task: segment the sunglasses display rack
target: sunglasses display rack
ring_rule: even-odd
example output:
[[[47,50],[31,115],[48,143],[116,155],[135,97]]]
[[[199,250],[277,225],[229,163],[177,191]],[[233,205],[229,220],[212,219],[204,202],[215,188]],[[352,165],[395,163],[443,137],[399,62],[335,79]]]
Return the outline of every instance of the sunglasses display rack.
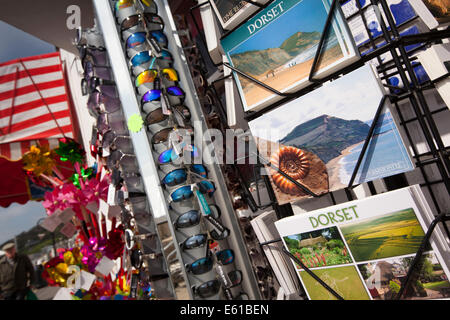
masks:
[[[271,202],[267,193],[263,177],[258,175],[261,166],[232,164],[224,159],[223,163],[228,163],[220,166],[222,170],[236,216],[238,219],[241,232],[245,240],[245,247],[248,253],[257,282],[261,297],[266,300],[276,299],[279,288],[279,284],[261,247],[250,223],[252,218],[271,208]],[[195,26],[196,21],[186,8],[196,4],[189,2],[178,3],[171,1],[171,6],[184,52],[189,62],[189,66],[198,95],[203,97],[200,101],[208,128],[219,130],[224,137],[228,128],[226,111],[224,107],[225,101],[223,86],[223,80],[218,77],[221,73],[209,57],[206,47],[203,42],[199,26]],[[234,162],[240,162],[249,157],[248,148],[236,148]],[[252,180],[251,184],[246,185],[248,180]],[[242,139],[248,139],[244,135]],[[223,148],[226,149],[226,143]]]
[[[130,284],[130,297],[140,299],[176,299],[174,288],[166,261],[155,220],[152,216],[149,204],[136,159],[136,154],[122,109],[112,72],[110,59],[104,45],[102,33],[95,27],[88,30],[78,30],[76,44],[79,50],[84,72],[82,83],[83,95],[89,95],[88,104],[89,112],[97,121],[93,129],[91,144],[91,153],[111,175],[111,180],[108,196],[108,205],[100,208],[101,214],[108,216],[113,228],[122,230],[125,244],[121,267],[126,274]],[[143,292],[140,296],[139,291]]]
[[[190,299],[261,299],[260,294],[250,260],[245,245],[221,169],[214,159],[212,138],[205,134],[207,127],[199,101],[204,98],[197,96],[187,63],[169,6],[168,1],[125,1],[93,0],[99,27],[103,34],[118,94],[126,123],[137,119],[137,128],[129,133],[135,152],[136,160],[151,213],[157,223],[167,220],[167,225],[174,240],[175,251]]]
[[[245,232],[248,220],[258,215],[261,211],[274,210],[278,219],[293,215],[295,210],[303,212],[338,204],[416,184],[420,184],[437,218],[449,210],[448,194],[450,188],[448,150],[448,143],[445,139],[448,134],[448,126],[442,125],[442,119],[448,119],[448,106],[436,99],[435,85],[448,77],[448,73],[435,80],[424,79],[421,73],[417,54],[428,47],[444,42],[448,42],[449,34],[448,26],[434,29],[420,28],[422,24],[419,15],[406,20],[395,12],[397,6],[386,0],[362,1],[333,1],[332,6],[344,5],[352,7],[352,13],[345,11],[345,17],[349,24],[358,19],[362,22],[358,31],[367,36],[367,40],[358,48],[361,54],[360,60],[319,80],[314,79],[310,86],[291,94],[279,95],[281,100],[260,110],[245,113],[239,98],[235,99],[236,127],[246,130],[249,122],[258,118],[282,105],[306,94],[320,87],[328,81],[337,79],[369,63],[374,65],[385,87],[390,93],[389,98],[402,129],[406,134],[405,141],[412,153],[416,168],[414,171],[397,175],[358,185],[352,181],[346,188],[309,199],[301,203],[278,205],[269,179],[258,175],[258,165],[253,172],[247,165],[229,165],[233,182],[229,184],[230,195],[236,193],[237,184],[243,192],[241,198],[244,205],[235,204],[237,216],[245,206],[253,209],[250,218],[241,218],[241,226],[249,244],[251,236]],[[235,86],[234,79],[230,79],[230,73],[234,71],[256,86],[264,87],[274,93],[280,93],[228,64],[215,62],[210,49],[215,49],[217,43],[220,48],[220,38],[237,30],[222,30],[216,20],[216,28],[207,22],[199,12],[211,6],[211,1],[185,1],[175,0],[170,3],[175,15],[180,15],[180,24],[189,26],[197,41],[196,48],[207,48],[201,51],[204,62],[211,67],[205,78],[209,75],[208,88],[225,96],[225,84],[227,80]],[[224,107],[219,111],[223,116],[221,125],[226,127],[228,101],[222,99]],[[378,13],[379,22],[369,19],[369,12],[375,8]],[[265,248],[280,242],[280,238],[259,244]],[[260,7],[249,19],[255,17],[274,1],[270,1],[265,5]],[[408,32],[417,25],[420,27],[418,32]],[[267,205],[261,200],[268,197]],[[306,298],[305,292],[299,292],[302,297]],[[249,248],[250,257],[255,251]],[[285,256],[287,262],[293,257]],[[222,76],[216,77],[217,71]],[[265,167],[261,162],[259,168]],[[262,275],[262,269],[258,273]]]

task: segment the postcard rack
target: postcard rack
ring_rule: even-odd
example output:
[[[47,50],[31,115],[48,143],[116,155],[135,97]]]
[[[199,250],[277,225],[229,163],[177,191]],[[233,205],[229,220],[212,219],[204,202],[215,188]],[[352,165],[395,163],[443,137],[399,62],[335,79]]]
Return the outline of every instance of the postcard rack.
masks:
[[[396,24],[386,0],[371,0],[369,7],[362,8],[359,1],[354,1],[358,10],[346,19],[359,16],[362,20],[369,39],[359,50],[366,49],[359,60],[321,79],[314,79],[315,67],[323,46],[324,36],[330,25],[331,18],[337,5],[345,1],[333,0],[320,42],[314,58],[314,63],[309,76],[310,85],[294,93],[283,93],[259,81],[251,76],[227,63],[211,63],[220,70],[227,68],[259,86],[281,97],[279,101],[260,110],[245,112],[245,120],[252,121],[286,103],[302,96],[318,88],[325,82],[332,81],[361,67],[374,59],[378,62],[377,71],[383,81],[397,74],[405,85],[401,87],[384,84],[389,93],[381,100],[373,122],[349,184],[344,190],[348,201],[356,200],[353,191],[356,186],[354,182],[379,116],[387,98],[393,106],[400,119],[399,123],[405,133],[407,145],[411,147],[414,164],[421,179],[420,185],[431,198],[436,218],[430,227],[417,254],[398,295],[397,299],[401,298],[426,244],[437,224],[441,222],[445,233],[450,240],[450,233],[445,222],[449,221],[448,214],[448,203],[442,203],[435,192],[437,186],[443,187],[450,194],[450,162],[449,155],[450,147],[445,146],[435,120],[439,115],[449,111],[449,107],[445,106],[432,111],[425,95],[427,91],[434,90],[437,82],[449,77],[448,73],[432,81],[420,82],[414,71],[414,67],[421,64],[411,54],[435,44],[440,44],[444,40],[450,38],[450,29],[435,29],[413,35],[400,35],[400,30],[403,25],[414,21],[418,16],[400,25]],[[271,206],[275,211],[279,219],[294,214],[290,204],[280,206],[276,201],[273,189],[267,176],[262,176],[271,201],[269,204],[263,205],[249,193],[247,197],[248,204],[253,212]],[[381,35],[373,37],[364,13],[371,6],[380,7],[386,19],[380,18]],[[382,180],[389,191],[409,186],[409,181],[404,173],[391,177]],[[420,152],[416,146],[414,136],[408,126],[413,123],[417,124],[424,137],[426,146],[430,151]],[[200,35],[199,40],[207,47],[205,38],[194,15],[194,10],[210,4],[210,0],[191,7],[189,14],[195,27]],[[372,182],[366,182],[371,195],[379,193]],[[231,77],[235,81],[234,76],[230,75],[216,80],[209,85],[215,89],[216,84]],[[341,298],[320,279],[314,278],[337,298]],[[319,197],[329,196],[333,205],[337,204],[334,191]],[[252,14],[249,20],[270,4],[270,2],[265,5],[256,5],[261,8]],[[277,171],[299,187],[306,190],[295,181],[272,166]],[[393,57],[391,61],[383,62],[382,56],[387,53]],[[303,263],[286,251],[284,253],[300,265]],[[436,168],[440,178],[430,175],[431,168]],[[242,181],[242,189],[247,189],[251,181]],[[414,116],[406,116],[405,107],[409,107]],[[408,52],[405,47],[418,44],[418,47]],[[243,22],[232,30],[227,30],[223,37],[240,27]],[[282,240],[278,239],[260,245],[262,246]],[[260,162],[256,166],[263,167],[269,164]],[[239,174],[239,166],[234,164],[235,168]],[[384,45],[377,45],[380,41],[384,41]],[[253,174],[254,183],[258,177]],[[307,266],[302,266],[307,273]],[[318,196],[309,193],[313,198]],[[211,57],[204,58],[213,61]]]
[[[187,271],[186,265],[200,258],[181,249],[180,244],[187,236],[175,228],[175,220],[179,215],[168,203],[166,194],[160,182],[160,173],[157,163],[157,159],[150,143],[151,135],[143,129],[139,132],[130,134],[136,152],[136,156],[141,172],[152,215],[156,217],[156,223],[161,224],[166,223],[173,240],[174,251],[170,254],[175,257],[178,262],[181,275],[185,283],[189,299],[199,299],[192,288],[212,279],[207,279],[202,275],[193,275]],[[234,262],[228,266],[242,272],[242,283],[232,290],[234,295],[244,291],[250,300],[260,299],[260,294],[257,288],[257,282],[250,264],[247,252],[239,249],[244,247],[243,239],[235,215],[231,214],[233,210],[228,192],[224,189],[225,183],[222,173],[213,160],[212,154],[203,153],[204,164],[208,173],[208,179],[213,180],[216,190],[212,200],[221,213],[220,221],[230,232],[229,238],[219,241],[222,248],[234,250]],[[105,35],[105,40],[112,65],[114,76],[119,88],[119,94],[127,121],[133,116],[138,115],[144,117],[132,81],[124,49],[113,13],[112,6],[115,1],[105,0],[93,0],[99,25]],[[195,130],[199,129],[200,134],[205,133],[206,126],[204,118],[186,62],[169,5],[167,0],[155,1],[158,8],[158,14],[163,20],[165,25],[164,32],[168,40],[168,48],[174,59],[173,66],[178,73],[180,86],[186,94],[185,103],[190,110],[192,122]],[[202,138],[194,138],[196,144]],[[170,256],[165,256],[167,264]]]

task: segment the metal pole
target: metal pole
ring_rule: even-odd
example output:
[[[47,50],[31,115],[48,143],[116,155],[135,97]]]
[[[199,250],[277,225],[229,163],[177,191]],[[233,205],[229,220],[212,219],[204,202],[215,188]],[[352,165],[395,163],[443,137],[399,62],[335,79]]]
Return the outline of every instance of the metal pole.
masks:
[[[57,254],[57,252],[55,234],[54,232],[51,232],[53,245],[54,255],[55,258]]]

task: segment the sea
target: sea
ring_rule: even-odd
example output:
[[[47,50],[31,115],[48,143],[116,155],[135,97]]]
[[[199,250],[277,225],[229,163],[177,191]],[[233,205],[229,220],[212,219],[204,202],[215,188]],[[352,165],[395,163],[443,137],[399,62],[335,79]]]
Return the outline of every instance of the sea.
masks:
[[[390,112],[388,111],[381,115],[378,124],[375,129],[374,134],[358,171],[354,184],[358,184],[406,172],[414,169],[413,165]],[[343,157],[339,162],[340,166],[339,177],[342,184],[347,185],[350,180],[363,147],[364,141],[353,148],[348,155]],[[373,121],[368,121],[367,123],[370,127]]]

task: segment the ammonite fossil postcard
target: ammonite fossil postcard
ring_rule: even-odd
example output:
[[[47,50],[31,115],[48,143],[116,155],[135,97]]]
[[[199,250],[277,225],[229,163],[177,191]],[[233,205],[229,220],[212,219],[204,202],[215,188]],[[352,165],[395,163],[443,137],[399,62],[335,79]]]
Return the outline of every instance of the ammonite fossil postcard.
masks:
[[[282,171],[317,195],[344,188],[348,185],[383,95],[382,88],[371,67],[367,65],[308,94],[278,108],[249,123],[251,131],[256,141],[260,154]],[[355,179],[354,185],[394,175],[415,169],[387,103],[382,112]],[[279,204],[291,203],[309,197],[302,189],[277,171],[270,169],[270,178]]]

